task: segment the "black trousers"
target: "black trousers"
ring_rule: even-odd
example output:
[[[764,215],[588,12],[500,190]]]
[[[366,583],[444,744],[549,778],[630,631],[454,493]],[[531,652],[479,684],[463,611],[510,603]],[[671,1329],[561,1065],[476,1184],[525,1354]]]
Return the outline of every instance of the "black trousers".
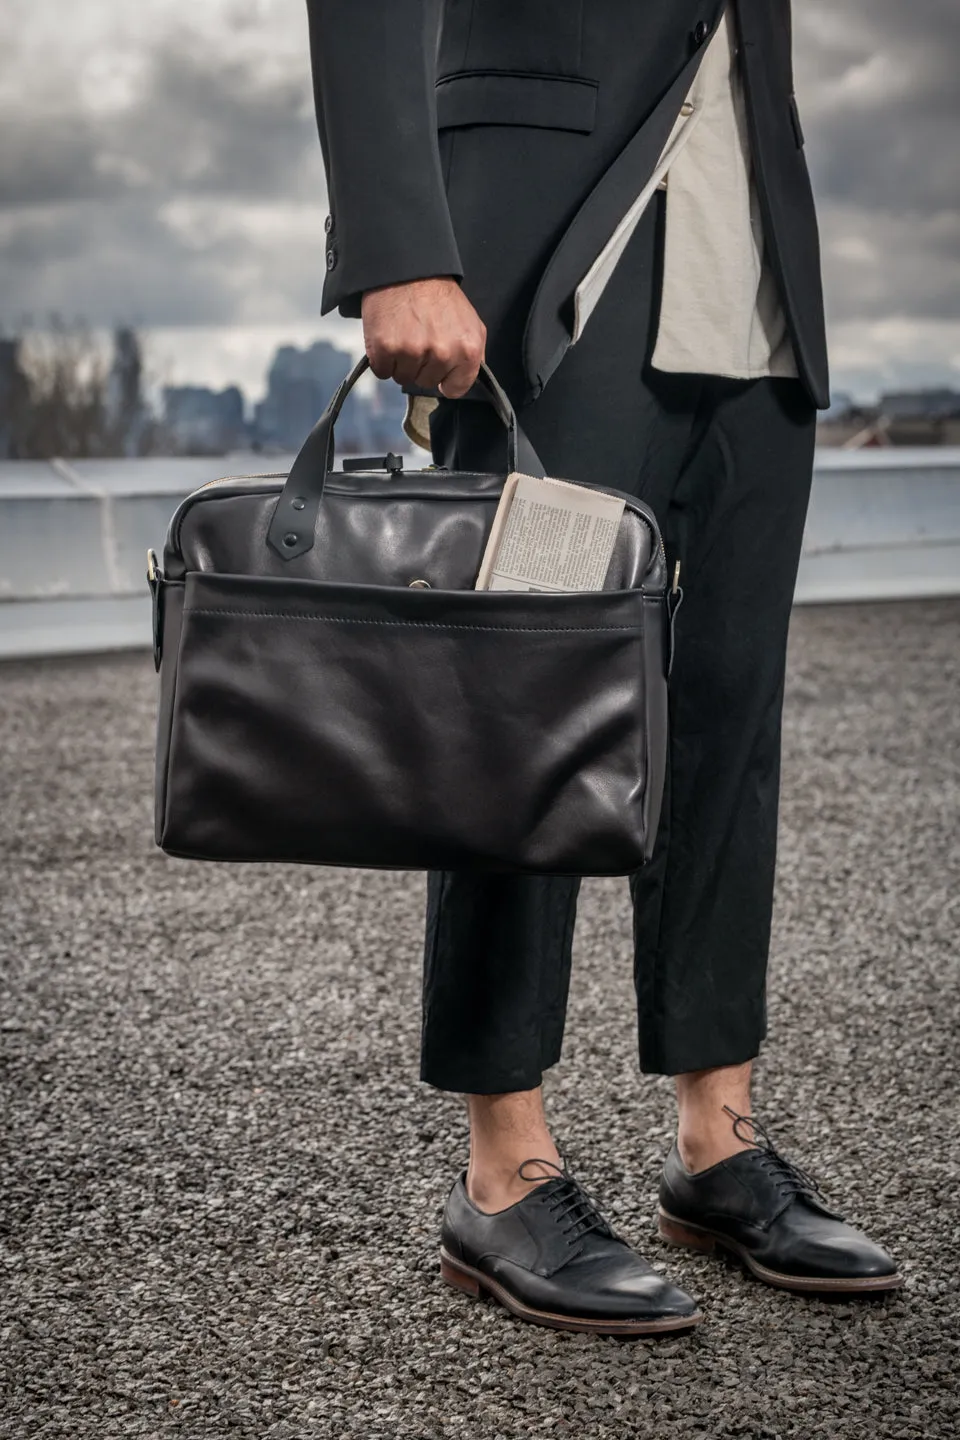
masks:
[[[670,751],[663,809],[653,860],[629,878],[633,907],[640,1069],[665,1075],[742,1062],[755,1056],[766,1033],[765,987],[775,871],[781,720],[787,634],[812,471],[816,411],[797,380],[737,380],[656,373],[648,364],[658,298],[663,216],[661,201],[643,219],[586,329],[538,400],[519,416],[550,475],[611,485],[638,495],[651,505],[663,529],[670,575],[678,558],[685,597],[677,616],[676,655],[670,682]],[[439,872],[428,875],[420,1078],[438,1088],[470,1093],[496,1093],[533,1088],[561,1053],[579,879]],[[433,417],[434,457],[450,466],[503,469],[503,431],[486,405],[443,403]]]

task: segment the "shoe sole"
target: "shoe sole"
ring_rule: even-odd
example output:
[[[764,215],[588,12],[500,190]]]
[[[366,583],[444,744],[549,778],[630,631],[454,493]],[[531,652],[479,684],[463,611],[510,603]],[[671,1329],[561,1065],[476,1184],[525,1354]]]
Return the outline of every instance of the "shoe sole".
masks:
[[[530,1322],[557,1329],[606,1335],[634,1336],[655,1335],[687,1330],[701,1323],[703,1316],[699,1309],[688,1316],[667,1316],[653,1320],[618,1320],[571,1316],[540,1310],[524,1304],[493,1278],[453,1257],[441,1246],[440,1255],[440,1275],[445,1282],[478,1300],[487,1293],[517,1317]]]
[[[746,1248],[732,1238],[689,1222],[679,1220],[660,1207],[658,1225],[660,1237],[669,1245],[710,1254],[721,1248],[741,1261],[750,1273],[768,1285],[800,1293],[827,1294],[860,1294],[892,1291],[902,1287],[903,1277],[898,1273],[860,1278],[812,1277],[795,1276],[768,1268],[754,1259]]]

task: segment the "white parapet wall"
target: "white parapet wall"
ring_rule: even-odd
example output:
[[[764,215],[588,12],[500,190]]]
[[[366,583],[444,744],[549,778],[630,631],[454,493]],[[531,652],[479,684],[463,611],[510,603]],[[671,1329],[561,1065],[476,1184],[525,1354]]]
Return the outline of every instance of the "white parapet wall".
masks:
[[[292,458],[247,455],[223,458],[24,462],[0,462],[0,659],[147,647],[150,643],[150,604],[145,580],[146,548],[161,552],[170,515],[184,496],[211,478],[266,469],[286,470]],[[960,595],[960,450],[934,447],[848,451],[819,450],[796,595],[797,603],[863,601]]]
[[[35,462],[0,462],[0,658],[143,648],[151,643],[151,607],[146,581],[146,550],[152,547],[161,555],[169,519],[183,497],[209,480],[230,473],[243,474],[267,468],[287,469],[292,457],[271,457],[268,468],[259,456],[245,454],[239,457],[118,459]]]
[[[798,603],[915,598],[960,594],[960,449],[941,447],[846,450],[824,448],[817,452],[814,479],[796,593]]]

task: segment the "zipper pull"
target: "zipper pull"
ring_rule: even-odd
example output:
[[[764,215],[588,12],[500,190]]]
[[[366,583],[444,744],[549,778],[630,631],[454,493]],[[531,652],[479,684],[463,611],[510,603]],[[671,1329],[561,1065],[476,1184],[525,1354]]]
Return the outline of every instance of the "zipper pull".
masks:
[[[163,593],[162,589],[164,577],[159,565],[155,551],[151,547],[147,552],[147,579],[152,598],[152,625],[153,655],[156,672],[160,671],[162,646],[162,609]]]
[[[674,567],[671,588],[666,598],[666,603],[668,626],[666,675],[669,680],[673,667],[676,646],[675,619],[683,599],[683,591],[679,584],[681,563],[678,558]]]

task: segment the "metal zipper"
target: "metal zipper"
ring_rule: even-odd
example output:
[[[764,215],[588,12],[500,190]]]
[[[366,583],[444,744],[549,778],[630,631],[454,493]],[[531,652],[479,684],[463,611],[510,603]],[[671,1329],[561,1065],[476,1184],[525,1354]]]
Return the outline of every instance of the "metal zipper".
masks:
[[[176,509],[170,523],[176,548],[179,548],[181,527],[183,517],[197,497],[203,494],[206,489],[241,484],[247,481],[270,480],[285,481],[287,475],[283,472],[260,472],[241,476],[232,476],[220,477],[207,482],[185,496]]]
[[[243,476],[232,476],[222,477],[206,482],[186,497],[187,501],[204,489],[255,479],[286,479],[285,472],[256,472]]]

